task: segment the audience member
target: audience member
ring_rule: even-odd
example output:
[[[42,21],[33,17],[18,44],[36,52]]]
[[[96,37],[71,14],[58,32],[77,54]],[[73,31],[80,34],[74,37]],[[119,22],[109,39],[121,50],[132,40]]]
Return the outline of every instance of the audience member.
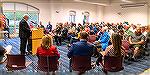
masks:
[[[122,36],[116,33],[113,33],[111,36],[111,41],[112,45],[110,45],[106,48],[104,56],[112,56],[119,57],[122,56],[120,55],[125,56],[125,52],[122,48],[121,45],[122,47]]]
[[[101,33],[102,31],[102,34],[98,41],[100,42],[102,46],[102,50],[105,51],[106,47],[109,45],[110,37],[109,33],[107,31],[108,28],[107,27],[103,27]]]
[[[42,42],[41,46],[37,48],[37,55],[50,56],[58,56],[59,59],[60,55],[57,50],[57,48],[53,45],[53,41],[52,36],[48,35],[46,35],[42,37]]]
[[[136,28],[137,26],[133,24],[131,24],[129,30],[133,32],[137,31],[136,30]]]
[[[133,35],[133,33],[129,28],[131,27],[129,25],[125,25],[124,27],[125,31],[124,29],[125,34],[124,32],[125,38],[127,40],[128,40],[129,36]]]
[[[86,32],[82,32],[81,34],[80,32],[80,41],[72,44],[72,46],[71,46],[67,55],[70,59],[73,55],[86,56],[90,56],[90,58],[93,54],[94,50],[94,46],[91,44],[87,43],[88,35]],[[96,51],[96,50],[95,49],[95,51]]]
[[[54,38],[55,38],[56,45],[61,45],[62,43],[62,35],[61,37],[62,33],[61,24],[60,24],[56,26],[55,34]]]
[[[90,36],[89,34],[88,42],[93,43],[96,41],[96,36],[93,30],[91,31],[90,32]]]
[[[75,34],[75,36],[72,36],[70,42],[70,44],[76,43],[76,42],[80,41],[78,37],[78,34]]]
[[[131,36],[129,37],[129,41],[130,45],[134,47],[133,55],[132,60],[135,60],[137,57],[141,55],[142,49],[142,45],[143,45],[145,41],[145,37],[141,32],[141,31],[140,27],[137,27],[135,33]]]
[[[38,25],[38,28],[43,28],[44,35],[45,33],[46,35],[46,30],[44,26],[40,20],[40,25]]]
[[[52,30],[52,26],[49,20],[47,27],[46,25],[46,29],[47,33],[51,32]]]
[[[96,48],[94,47],[95,46],[89,43],[87,43],[88,35],[86,32],[81,32],[80,35],[80,41],[72,44],[70,48],[69,47],[69,51],[67,55],[69,59],[70,58],[73,56],[87,56],[91,57],[94,56],[98,57],[98,61],[101,61],[102,59],[102,55],[98,53]]]
[[[149,24],[146,28],[146,32],[147,32],[146,36],[145,45],[145,55],[147,55],[147,57],[150,53],[149,49],[150,51],[150,26]]]

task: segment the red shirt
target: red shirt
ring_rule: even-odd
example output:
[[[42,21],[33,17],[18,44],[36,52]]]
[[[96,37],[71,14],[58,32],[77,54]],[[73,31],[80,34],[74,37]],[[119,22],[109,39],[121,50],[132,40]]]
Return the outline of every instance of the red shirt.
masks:
[[[45,48],[39,47],[37,49],[37,55],[52,56],[56,56],[60,57],[60,55],[57,50],[57,49],[53,44],[48,50],[44,49]]]

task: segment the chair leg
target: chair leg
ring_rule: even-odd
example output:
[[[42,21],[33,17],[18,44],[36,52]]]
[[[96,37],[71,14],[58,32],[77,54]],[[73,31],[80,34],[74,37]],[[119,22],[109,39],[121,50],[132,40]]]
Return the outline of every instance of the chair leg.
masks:
[[[53,72],[52,70],[52,75],[56,75],[54,70]]]
[[[107,69],[106,71],[103,67],[102,71],[107,75],[108,74]]]
[[[71,58],[69,61],[69,71],[72,72],[72,67],[71,62],[72,64]]]
[[[81,71],[77,74],[80,75],[81,75],[85,73],[85,71]]]

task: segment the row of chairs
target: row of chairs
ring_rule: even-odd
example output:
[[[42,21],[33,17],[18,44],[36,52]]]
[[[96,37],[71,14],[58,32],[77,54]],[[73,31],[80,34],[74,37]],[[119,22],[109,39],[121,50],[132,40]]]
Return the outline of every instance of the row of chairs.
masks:
[[[58,57],[54,56],[38,56],[38,64],[37,69],[41,71],[48,72],[53,72],[57,71],[59,66]],[[87,71],[92,69],[91,62],[91,57],[83,56],[74,56],[70,59],[72,60],[71,64],[72,70],[77,71],[80,73],[83,73]],[[121,57],[115,57],[105,56],[104,59],[104,63],[101,63],[102,67],[103,65],[103,70],[106,74],[107,72],[108,71],[115,72],[119,71],[123,69],[122,60],[123,62],[123,57],[119,58]],[[7,54],[7,63],[6,68],[9,70],[16,70],[25,69],[26,67],[25,55],[15,55]]]

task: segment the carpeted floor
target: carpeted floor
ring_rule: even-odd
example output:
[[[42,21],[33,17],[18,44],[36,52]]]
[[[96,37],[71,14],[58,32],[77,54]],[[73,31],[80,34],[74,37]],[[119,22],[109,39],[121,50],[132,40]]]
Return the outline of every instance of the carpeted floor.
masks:
[[[137,61],[139,62],[133,62],[125,61],[124,64],[124,70],[123,70],[119,72],[114,72],[116,73],[109,72],[109,74],[114,75],[118,74],[122,75],[126,75],[130,74],[134,75],[138,75],[142,73],[146,70],[150,68],[150,56],[145,56],[139,60]],[[12,72],[8,72],[6,68],[5,67],[6,64],[4,63],[5,64],[0,64],[0,75],[41,75],[45,74],[45,73],[37,71],[37,60],[38,60],[36,56],[31,55],[27,55],[26,58],[27,61],[32,61],[32,63],[25,69],[17,71]],[[60,64],[59,69],[56,74],[61,75],[74,75],[77,73],[70,73],[69,70],[69,58],[68,60],[67,55],[68,49],[67,51],[67,47],[64,43],[64,45],[60,46],[57,47],[59,51],[61,56],[59,60]],[[5,46],[10,45],[14,46],[13,47],[11,51],[11,54],[18,54],[21,52],[19,51],[20,39],[18,38],[14,38],[12,39],[8,39],[5,41],[0,41]],[[86,74],[91,75],[103,75],[104,73],[102,71],[100,66],[96,66],[95,69],[93,69],[87,72]],[[92,60],[95,60],[95,58],[92,58]]]

